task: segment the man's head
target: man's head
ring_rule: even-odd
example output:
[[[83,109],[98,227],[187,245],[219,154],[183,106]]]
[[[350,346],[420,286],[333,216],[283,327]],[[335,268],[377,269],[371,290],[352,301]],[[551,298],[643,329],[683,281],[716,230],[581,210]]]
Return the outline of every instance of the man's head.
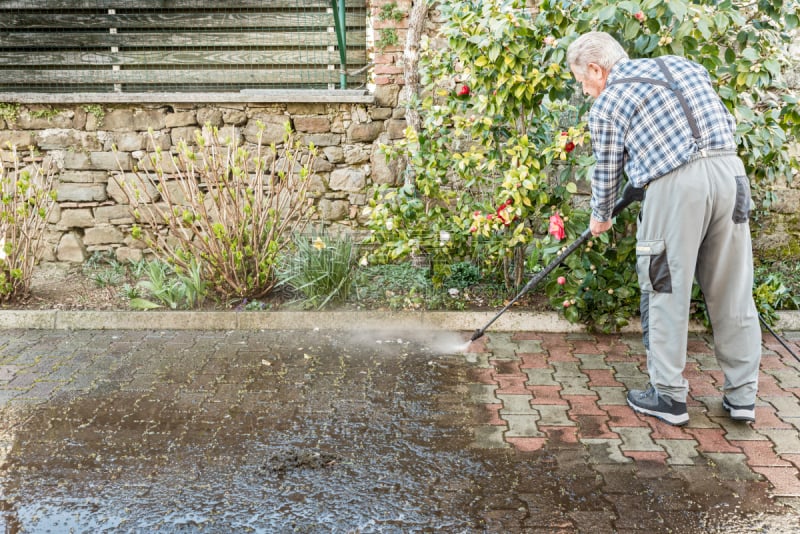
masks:
[[[592,31],[582,35],[570,44],[567,53],[567,60],[571,70],[577,81],[582,84],[584,94],[597,98],[605,87],[607,78],[612,68],[618,61],[629,58],[627,54],[620,44],[611,36],[604,32],[596,32]]]

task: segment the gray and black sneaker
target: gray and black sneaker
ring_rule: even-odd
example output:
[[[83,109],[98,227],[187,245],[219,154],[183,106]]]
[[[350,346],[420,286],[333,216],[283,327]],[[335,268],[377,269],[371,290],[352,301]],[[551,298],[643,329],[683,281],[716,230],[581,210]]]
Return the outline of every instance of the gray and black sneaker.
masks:
[[[730,417],[732,420],[754,422],[755,420],[755,404],[745,405],[736,405],[729,402],[726,397],[723,396],[722,403],[724,409],[729,412]]]
[[[646,390],[630,390],[627,396],[627,403],[637,412],[656,417],[674,426],[681,426],[689,423],[689,418],[686,403],[676,401],[666,396],[659,395],[656,389],[650,384]]]

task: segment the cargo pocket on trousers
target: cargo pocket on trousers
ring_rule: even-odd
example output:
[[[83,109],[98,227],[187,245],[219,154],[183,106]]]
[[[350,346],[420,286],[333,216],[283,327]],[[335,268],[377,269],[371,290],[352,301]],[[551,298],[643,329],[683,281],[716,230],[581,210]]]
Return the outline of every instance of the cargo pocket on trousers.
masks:
[[[736,224],[740,224],[748,222],[749,218],[749,214],[751,207],[751,193],[748,178],[745,176],[736,176],[736,200],[733,215],[733,222]]]
[[[637,272],[641,291],[665,293],[671,293],[672,289],[666,246],[663,240],[656,240],[652,241],[639,241],[636,246],[637,264]]]

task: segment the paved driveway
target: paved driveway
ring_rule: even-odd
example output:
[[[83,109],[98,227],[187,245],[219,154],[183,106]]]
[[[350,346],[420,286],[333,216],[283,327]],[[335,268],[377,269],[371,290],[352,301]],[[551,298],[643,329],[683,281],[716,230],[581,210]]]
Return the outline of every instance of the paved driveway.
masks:
[[[731,422],[721,408],[720,377],[707,336],[692,335],[689,354],[690,424],[678,429],[635,414],[625,404],[625,391],[645,384],[643,351],[637,335],[489,333],[463,353],[449,349],[468,339],[471,332],[367,332],[218,330],[0,330],[0,509],[7,532],[594,532],[800,532],[800,364],[766,337],[756,422],[752,425]],[[800,348],[800,333],[789,333],[790,342]]]

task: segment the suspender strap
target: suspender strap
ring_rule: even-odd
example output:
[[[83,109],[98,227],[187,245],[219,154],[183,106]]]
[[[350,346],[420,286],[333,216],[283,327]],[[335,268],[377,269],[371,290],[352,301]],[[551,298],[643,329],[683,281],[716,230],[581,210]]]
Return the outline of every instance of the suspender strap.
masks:
[[[640,77],[631,77],[610,81],[608,85],[633,82],[636,83],[646,83],[660,86],[668,88],[675,94],[683,110],[690,127],[695,142],[699,145],[701,139],[701,135],[694,115],[689,107],[685,97],[672,76],[665,62],[661,56],[655,59],[655,60],[667,81],[650,78]]]

